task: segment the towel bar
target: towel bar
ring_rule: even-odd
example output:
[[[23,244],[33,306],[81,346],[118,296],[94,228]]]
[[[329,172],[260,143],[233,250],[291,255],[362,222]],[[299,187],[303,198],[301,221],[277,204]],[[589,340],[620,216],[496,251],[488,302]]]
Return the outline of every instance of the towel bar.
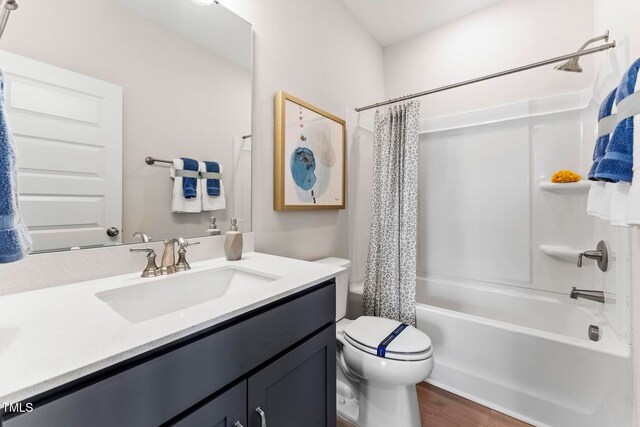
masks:
[[[195,178],[206,179],[222,179],[222,173],[212,172],[194,171],[179,169],[175,171],[176,176]],[[149,165],[153,165],[157,162],[170,164],[172,165],[174,161],[158,159],[149,156],[145,158],[145,162]]]
[[[173,161],[169,160],[163,160],[154,158],[149,156],[145,158],[145,162],[149,165],[152,165],[157,162],[171,164],[173,164]]]

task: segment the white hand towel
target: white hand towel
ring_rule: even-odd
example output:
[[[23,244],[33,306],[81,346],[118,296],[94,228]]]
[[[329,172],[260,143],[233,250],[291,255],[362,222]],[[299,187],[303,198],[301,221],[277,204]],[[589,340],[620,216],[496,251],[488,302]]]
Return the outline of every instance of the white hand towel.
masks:
[[[601,181],[594,181],[591,185],[588,195],[587,208],[587,214],[594,216],[600,217],[604,200],[605,188],[605,183]]]
[[[621,181],[621,182],[611,184],[612,189],[609,219],[612,225],[627,227],[629,226],[626,219],[628,196],[630,188],[630,183]]]
[[[170,175],[174,180],[172,195],[172,212],[179,213],[200,213],[202,210],[202,200],[200,196],[202,194],[201,187],[201,180],[197,178],[197,191],[198,197],[188,199],[184,197],[183,186],[183,178],[180,176],[176,176],[175,170],[183,170],[183,159],[173,159],[173,164],[170,168]]]
[[[199,187],[204,190],[198,194],[201,194],[202,204],[202,211],[207,211],[226,210],[226,197],[223,182],[220,178],[220,196],[211,196],[207,193],[206,188],[206,178],[199,179]],[[201,172],[206,172],[206,166],[204,162],[199,162],[199,167]],[[219,168],[221,175],[223,172],[223,167],[220,163]]]
[[[599,217],[604,220],[609,220],[611,212],[611,203],[614,190],[613,183],[607,182],[606,181],[604,189],[604,193],[601,206],[600,208]]]

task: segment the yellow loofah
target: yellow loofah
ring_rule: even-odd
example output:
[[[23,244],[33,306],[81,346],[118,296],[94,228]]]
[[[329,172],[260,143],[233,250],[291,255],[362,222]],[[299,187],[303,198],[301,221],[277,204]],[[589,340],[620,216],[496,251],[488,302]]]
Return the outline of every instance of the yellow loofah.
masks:
[[[567,183],[576,182],[580,181],[581,177],[579,174],[570,170],[560,170],[554,174],[551,178],[551,182],[556,183]]]

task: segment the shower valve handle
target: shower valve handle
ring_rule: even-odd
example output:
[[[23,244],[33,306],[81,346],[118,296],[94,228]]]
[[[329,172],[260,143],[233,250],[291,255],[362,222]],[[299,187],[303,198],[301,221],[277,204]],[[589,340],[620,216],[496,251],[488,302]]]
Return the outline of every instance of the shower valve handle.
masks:
[[[580,268],[583,264],[583,258],[587,258],[592,259],[597,261],[597,264],[601,271],[606,272],[608,269],[610,249],[608,243],[602,240],[598,242],[596,250],[589,250],[579,253],[578,256],[577,266]]]
[[[597,250],[590,250],[583,252],[579,253],[578,258],[577,266],[582,268],[583,261],[583,257],[584,257],[595,260],[600,260],[602,257],[602,252]]]

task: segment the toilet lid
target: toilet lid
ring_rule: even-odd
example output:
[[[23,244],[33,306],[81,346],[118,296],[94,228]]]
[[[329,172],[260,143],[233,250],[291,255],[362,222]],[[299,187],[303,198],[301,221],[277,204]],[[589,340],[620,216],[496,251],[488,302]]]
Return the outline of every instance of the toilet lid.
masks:
[[[383,318],[367,316],[361,316],[345,327],[344,334],[347,341],[357,348],[371,354],[380,355],[380,346],[384,345],[384,357],[399,360],[423,360],[431,356],[431,340],[426,334],[414,327],[408,326],[401,328],[402,322]]]

